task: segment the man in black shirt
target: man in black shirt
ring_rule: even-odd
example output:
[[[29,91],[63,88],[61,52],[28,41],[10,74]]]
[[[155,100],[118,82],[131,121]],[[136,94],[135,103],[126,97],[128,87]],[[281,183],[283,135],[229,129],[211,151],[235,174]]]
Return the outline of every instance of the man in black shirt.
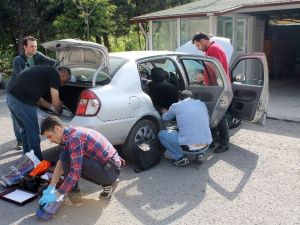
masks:
[[[7,105],[11,112],[17,120],[17,122],[21,129],[21,137],[23,145],[23,150],[24,154],[32,149],[33,149],[36,156],[42,160],[42,156],[40,146],[39,127],[37,113],[37,105],[47,109],[58,112],[62,112],[62,103],[59,97],[59,88],[64,85],[64,83],[70,80],[71,74],[70,69],[66,67],[60,67],[56,69],[49,66],[34,66],[22,71],[18,76],[9,83],[7,90]],[[43,97],[50,94],[51,98],[51,102],[46,101]]]

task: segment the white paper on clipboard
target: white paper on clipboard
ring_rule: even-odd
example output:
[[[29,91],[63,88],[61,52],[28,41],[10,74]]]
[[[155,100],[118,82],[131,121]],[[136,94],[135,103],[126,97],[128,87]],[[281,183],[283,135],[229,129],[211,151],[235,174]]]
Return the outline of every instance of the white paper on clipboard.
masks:
[[[4,197],[8,199],[14,200],[15,201],[21,203],[35,196],[36,195],[27,192],[16,189],[16,190],[13,191],[3,196]]]

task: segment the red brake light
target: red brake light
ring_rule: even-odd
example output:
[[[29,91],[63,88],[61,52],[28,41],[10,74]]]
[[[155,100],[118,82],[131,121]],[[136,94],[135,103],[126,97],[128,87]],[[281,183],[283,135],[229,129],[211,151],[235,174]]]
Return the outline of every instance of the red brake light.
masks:
[[[100,100],[98,98],[95,93],[89,90],[85,90],[80,94],[79,101],[77,106],[76,115],[79,116],[95,116],[98,112],[100,110],[101,104]]]

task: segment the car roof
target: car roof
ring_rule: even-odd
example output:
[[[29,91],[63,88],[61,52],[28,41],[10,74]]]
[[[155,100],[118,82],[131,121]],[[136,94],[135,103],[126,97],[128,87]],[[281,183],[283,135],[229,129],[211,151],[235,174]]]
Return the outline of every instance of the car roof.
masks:
[[[126,59],[130,61],[131,60],[138,60],[144,58],[153,56],[168,55],[191,55],[189,54],[176,52],[174,51],[127,51],[123,52],[119,52],[109,53],[109,56],[121,57]]]

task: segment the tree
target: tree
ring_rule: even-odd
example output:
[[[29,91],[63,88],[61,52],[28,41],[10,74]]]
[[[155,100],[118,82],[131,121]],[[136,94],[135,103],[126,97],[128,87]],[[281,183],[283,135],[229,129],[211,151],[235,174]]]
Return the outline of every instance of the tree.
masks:
[[[39,39],[43,42],[47,39],[47,34],[51,33],[54,34],[52,27],[52,24],[55,18],[58,14],[62,13],[62,1],[48,0],[21,0],[23,1],[15,0],[3,0],[0,8],[1,16],[0,20],[1,34],[11,37],[9,44],[13,44],[15,48],[15,54],[22,52],[23,48],[21,40],[28,35],[33,35]]]
[[[110,4],[108,0],[66,0],[64,13],[58,17],[54,23],[54,27],[55,26],[59,32],[58,37],[68,37],[79,38],[85,40],[94,40],[101,44],[103,40],[109,49],[109,43],[106,38],[106,36],[109,32],[110,27],[112,27],[114,23],[113,18],[113,14],[115,9],[114,5]]]

